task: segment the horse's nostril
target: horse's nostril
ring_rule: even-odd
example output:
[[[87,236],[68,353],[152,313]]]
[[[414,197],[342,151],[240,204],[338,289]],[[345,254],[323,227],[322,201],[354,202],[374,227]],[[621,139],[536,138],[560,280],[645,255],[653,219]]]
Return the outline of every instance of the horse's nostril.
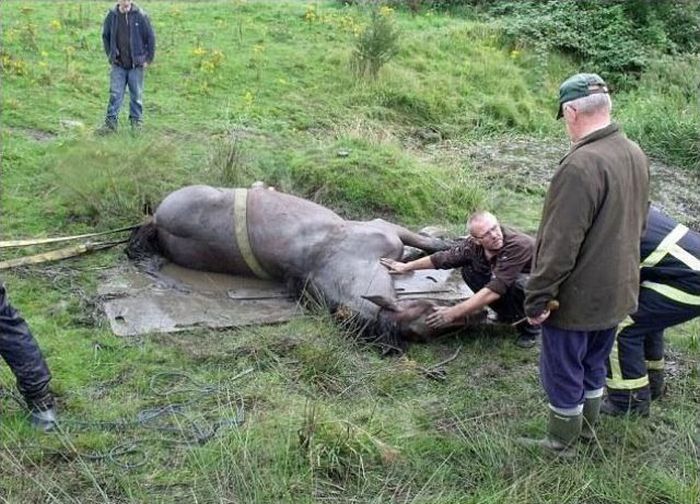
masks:
[[[426,278],[434,282],[434,283],[438,283],[438,280],[432,276],[428,275],[427,277],[426,275]]]

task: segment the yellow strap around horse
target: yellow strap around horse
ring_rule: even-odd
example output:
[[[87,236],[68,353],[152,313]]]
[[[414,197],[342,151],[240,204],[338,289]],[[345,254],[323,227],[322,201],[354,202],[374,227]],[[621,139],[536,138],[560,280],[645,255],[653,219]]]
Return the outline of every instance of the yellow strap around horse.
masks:
[[[239,188],[234,190],[234,202],[233,217],[235,237],[240,253],[249,269],[259,278],[264,279],[271,279],[271,277],[260,264],[253,253],[250,243],[247,225],[247,189]]]

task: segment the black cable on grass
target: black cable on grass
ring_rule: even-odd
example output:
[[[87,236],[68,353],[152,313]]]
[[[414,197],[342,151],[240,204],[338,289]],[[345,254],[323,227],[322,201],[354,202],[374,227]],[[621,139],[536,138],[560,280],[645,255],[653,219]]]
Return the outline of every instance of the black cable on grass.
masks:
[[[152,376],[149,385],[149,390],[155,397],[167,397],[171,395],[184,393],[194,395],[191,399],[181,403],[169,403],[139,411],[134,420],[92,421],[69,419],[61,419],[51,432],[56,433],[68,452],[35,445],[23,446],[38,448],[45,452],[53,453],[69,461],[76,458],[91,461],[106,461],[125,469],[133,469],[143,466],[151,460],[150,452],[141,446],[156,443],[172,446],[202,446],[211,440],[223,429],[240,426],[245,422],[245,409],[242,397],[237,396],[231,404],[236,403],[236,412],[234,416],[221,418],[211,423],[204,425],[186,413],[187,408],[204,398],[221,392],[225,387],[200,382],[186,372],[161,372]],[[144,430],[161,435],[155,437],[139,438],[125,441],[103,452],[82,452],[76,449],[70,438],[71,430],[78,432],[90,431],[117,432],[136,430]],[[183,419],[182,424],[174,426],[158,424],[157,421],[166,417]],[[182,384],[166,388],[158,385],[161,380],[181,379]],[[0,389],[0,397],[7,396],[22,404],[21,400],[8,390]],[[227,381],[229,383],[252,372],[251,367]]]

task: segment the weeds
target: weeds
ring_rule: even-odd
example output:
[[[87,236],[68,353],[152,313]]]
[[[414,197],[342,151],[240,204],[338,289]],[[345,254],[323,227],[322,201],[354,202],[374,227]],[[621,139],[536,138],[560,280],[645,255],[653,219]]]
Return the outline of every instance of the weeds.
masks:
[[[113,142],[100,142],[89,140],[78,140],[66,148],[55,168],[55,176],[61,179],[60,192],[61,198],[69,213],[76,219],[87,220],[107,226],[122,225],[127,222],[137,222],[141,219],[143,208],[161,200],[172,181],[180,178],[177,158],[168,144],[130,139],[126,139],[131,149],[125,150]]]

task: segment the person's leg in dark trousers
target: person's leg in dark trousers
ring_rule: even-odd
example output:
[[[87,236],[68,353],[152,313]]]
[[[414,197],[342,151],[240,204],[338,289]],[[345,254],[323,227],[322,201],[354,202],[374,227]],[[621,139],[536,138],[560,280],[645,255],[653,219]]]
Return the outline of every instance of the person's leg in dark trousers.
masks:
[[[23,396],[32,414],[34,422],[46,416],[55,421],[53,415],[54,399],[48,388],[51,376],[45,361],[37,343],[24,320],[8,302],[4,286],[0,286],[0,354],[16,377],[18,389]],[[48,411],[50,415],[41,415]]]
[[[650,395],[652,401],[660,398],[666,393],[666,386],[664,376],[665,361],[664,360],[664,331],[660,330],[647,334],[644,339],[644,357],[649,381]]]
[[[649,414],[652,391],[650,387],[651,375],[654,374],[654,397],[661,395],[665,387],[663,377],[663,332],[666,328],[683,323],[700,315],[700,306],[680,303],[650,289],[640,288],[638,311],[632,315],[628,324],[619,332],[608,362],[607,383],[607,396],[602,409],[603,413],[614,415],[633,413],[645,416]]]
[[[540,379],[549,401],[549,419],[547,435],[544,439],[520,438],[519,443],[529,446],[538,446],[562,456],[569,456],[574,454],[574,444],[580,436],[593,437],[592,429],[597,419],[605,378],[605,360],[614,341],[615,328],[599,331],[570,331],[547,325],[543,326],[542,347],[540,358]]]
[[[525,287],[528,279],[528,275],[519,275],[514,285],[500,298],[489,306],[499,315],[499,319],[508,322],[514,322],[525,317],[524,309]],[[529,348],[535,345],[537,341],[541,336],[541,327],[530,325],[526,320],[519,323],[516,327],[518,334],[517,345],[523,348]]]

